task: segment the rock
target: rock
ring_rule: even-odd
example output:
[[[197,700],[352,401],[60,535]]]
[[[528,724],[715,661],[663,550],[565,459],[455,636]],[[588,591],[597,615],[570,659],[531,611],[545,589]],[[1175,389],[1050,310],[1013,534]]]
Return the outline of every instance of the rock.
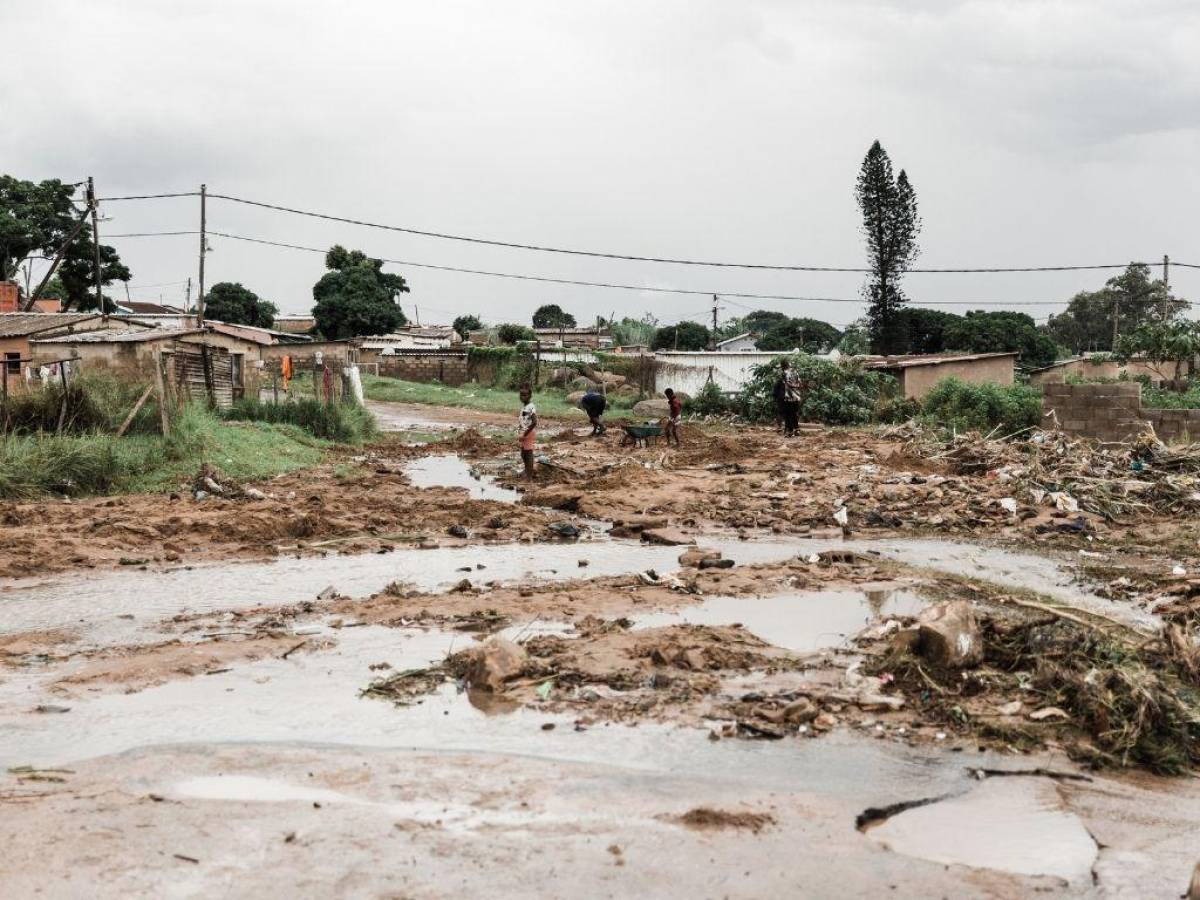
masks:
[[[503,691],[506,682],[518,676],[526,663],[527,657],[525,650],[511,641],[501,638],[493,637],[474,651],[466,672],[466,678],[470,686],[493,692]]]
[[[613,387],[619,387],[625,384],[627,380],[627,377],[614,373],[601,371],[595,374],[603,384]]]
[[[202,501],[207,498],[208,492],[201,490],[197,490],[194,494],[194,499],[197,501]]]
[[[959,600],[939,603],[925,609],[918,617],[918,637],[915,648],[919,654],[937,665],[947,668],[961,668],[972,667],[982,662],[983,646],[979,623],[968,601]]]
[[[597,383],[585,377],[580,376],[572,380],[568,385],[573,391],[584,392],[597,386]]]
[[[204,476],[203,482],[210,492],[219,494],[224,492],[224,488],[209,476]]]
[[[460,524],[454,524],[447,529],[447,533],[451,536],[459,538],[466,539],[470,536],[468,529],[464,526]]]
[[[337,597],[338,596],[336,588],[331,585],[325,588],[318,594],[316,598],[318,602],[327,602]]]
[[[669,528],[646,528],[641,531],[641,539],[645,542],[667,546],[686,545],[694,543],[694,538],[690,537],[675,529]]]
[[[570,393],[566,396],[566,401],[569,405],[577,407],[582,399],[586,394],[587,392],[583,390],[578,390]]]
[[[609,393],[624,397],[634,396],[638,395],[639,391],[636,387],[630,384],[622,384]]]
[[[249,487],[243,490],[243,495],[246,499],[258,501],[267,499],[266,494],[257,488]]]
[[[706,560],[721,560],[721,555],[720,551],[695,547],[687,550],[679,556],[678,561],[681,566],[694,568],[699,567],[702,562]]]
[[[546,527],[558,537],[563,539],[570,540],[578,539],[581,533],[578,527],[568,522],[555,522],[550,524]]]
[[[706,559],[699,562],[699,569],[703,570],[714,569],[728,569],[734,567],[734,561],[730,559],[719,558],[717,559]]]
[[[817,718],[820,709],[808,698],[799,698],[782,709],[782,720],[790,724],[802,724],[810,722]]]
[[[632,407],[632,414],[636,417],[640,417],[650,419],[660,419],[668,417],[669,412],[668,402],[665,398],[651,398],[640,401]]]

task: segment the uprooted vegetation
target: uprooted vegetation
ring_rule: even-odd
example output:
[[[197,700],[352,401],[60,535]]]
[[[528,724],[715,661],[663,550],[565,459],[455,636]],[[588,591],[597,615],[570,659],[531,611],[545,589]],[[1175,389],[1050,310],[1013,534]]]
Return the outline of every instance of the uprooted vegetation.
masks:
[[[889,651],[873,657],[864,669],[897,687],[917,713],[934,718],[949,728],[1025,748],[1038,747],[1053,739],[1062,743],[1073,757],[1101,766],[1140,766],[1161,774],[1180,775],[1200,764],[1200,651],[1183,631],[1169,624],[1161,636],[1153,637],[1114,624],[1092,623],[1069,612],[1031,613],[1024,609],[994,609],[982,617],[982,663],[973,668],[944,667],[914,651],[911,637],[896,641]]]

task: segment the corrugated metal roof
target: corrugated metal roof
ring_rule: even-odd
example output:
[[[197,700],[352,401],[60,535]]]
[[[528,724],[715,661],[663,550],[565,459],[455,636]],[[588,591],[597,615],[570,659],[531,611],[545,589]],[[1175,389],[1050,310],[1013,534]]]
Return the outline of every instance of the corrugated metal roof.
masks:
[[[869,368],[903,368],[961,362],[966,362],[990,358],[1009,357],[1015,357],[1020,354],[1016,351],[1009,352],[961,353],[934,354],[905,356],[879,357],[862,357],[864,365]]]
[[[30,335],[40,332],[74,325],[100,319],[99,313],[42,313],[29,312],[25,313],[0,313],[0,337],[18,337]]]
[[[199,329],[176,330],[156,329],[140,329],[127,331],[92,331],[48,338],[32,341],[39,344],[118,343],[132,343],[171,340],[184,336],[204,333]]]

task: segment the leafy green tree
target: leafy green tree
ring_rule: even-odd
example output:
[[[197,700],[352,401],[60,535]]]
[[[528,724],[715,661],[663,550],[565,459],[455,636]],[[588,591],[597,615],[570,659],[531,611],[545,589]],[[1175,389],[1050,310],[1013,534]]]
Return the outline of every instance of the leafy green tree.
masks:
[[[875,352],[891,354],[908,352],[905,336],[898,314],[906,301],[899,282],[919,253],[917,238],[921,227],[915,192],[904,169],[894,178],[891,160],[879,141],[874,141],[864,160],[856,184],[856,198],[863,216],[863,231],[872,272],[863,291],[868,303],[872,348]]]
[[[1189,305],[1186,300],[1175,297],[1162,279],[1152,279],[1150,268],[1143,264],[1130,264],[1121,274],[1108,280],[1103,288],[1097,291],[1077,293],[1062,314],[1051,316],[1047,329],[1055,340],[1075,353],[1116,350],[1113,346],[1114,317],[1119,335],[1132,332],[1144,325],[1171,320],[1182,314]]]
[[[539,307],[533,314],[532,321],[534,328],[576,328],[576,320],[572,314],[565,312],[558,304],[546,304]]]
[[[313,293],[316,302],[313,311],[318,331],[328,339],[343,339],[356,336],[386,334],[405,324],[406,318],[396,300],[397,294],[410,291],[403,276],[382,272],[383,260],[369,258],[360,251],[349,251],[337,244],[326,255],[326,265],[329,270],[314,286]]]
[[[12,279],[22,262],[33,257],[53,258],[76,227],[80,214],[73,202],[75,187],[54,178],[37,183],[3,175],[0,179],[0,280]],[[85,224],[68,247],[56,275],[62,287],[64,309],[98,309],[100,300],[95,296],[94,243],[90,224]],[[101,284],[105,286],[115,281],[128,281],[132,275],[112,246],[100,244]],[[115,308],[110,300],[105,300],[108,310]]]
[[[483,324],[480,318],[473,314],[465,314],[455,318],[452,324],[453,328],[465,341],[471,332],[483,330]]]
[[[1173,378],[1177,385],[1182,384],[1183,365],[1193,366],[1196,357],[1200,352],[1200,324],[1187,320],[1178,319],[1170,322],[1156,322],[1140,326],[1135,331],[1120,338],[1116,350],[1117,358],[1125,362],[1132,356],[1142,356],[1154,364],[1174,364]]]
[[[683,321],[675,325],[658,328],[655,332],[651,342],[651,349],[658,350],[703,351],[709,344],[709,330],[703,325],[690,321]]]
[[[205,296],[205,318],[232,324],[241,324],[272,329],[278,309],[275,305],[258,297],[255,293],[239,283],[221,282],[212,286]]]
[[[910,352],[916,354],[937,353],[947,349],[944,336],[946,328],[950,325],[961,321],[961,316],[939,310],[916,307],[906,307],[898,312],[899,325],[904,331]]]
[[[758,341],[756,346],[759,350],[778,351],[800,350],[809,353],[819,353],[826,352],[836,346],[841,338],[841,332],[826,322],[809,318],[785,318],[782,322],[778,322],[771,326]]]
[[[503,344],[510,345],[518,343],[520,341],[532,341],[536,340],[536,335],[532,329],[527,326],[511,323],[505,323],[498,326],[497,331],[497,339]]]
[[[620,346],[626,346],[643,344],[648,346],[652,343],[657,327],[658,319],[648,312],[640,319],[625,317],[618,322],[610,322],[609,327],[613,334],[614,343]]]
[[[944,348],[975,352],[1019,352],[1019,365],[1025,368],[1039,368],[1052,364],[1058,356],[1058,345],[1048,334],[1038,329],[1033,319],[1024,313],[1005,311],[989,312],[973,310],[957,321],[947,323],[943,331]]]
[[[870,347],[869,324],[864,317],[851,323],[845,330],[836,348],[841,354],[850,356],[865,355],[869,353]]]

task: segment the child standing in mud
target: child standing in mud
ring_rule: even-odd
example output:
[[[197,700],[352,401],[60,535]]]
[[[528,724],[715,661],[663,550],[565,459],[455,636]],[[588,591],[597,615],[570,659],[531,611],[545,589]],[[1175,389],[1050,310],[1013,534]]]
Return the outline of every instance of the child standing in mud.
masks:
[[[669,447],[673,436],[676,448],[680,446],[679,429],[681,414],[681,402],[672,389],[668,387],[663,394],[667,398],[669,415],[666,431],[666,442]]]
[[[522,388],[518,394],[522,405],[519,415],[517,432],[519,445],[526,478],[532,480],[535,476],[534,450],[537,421],[536,409],[532,401],[532,394],[530,388]]]

